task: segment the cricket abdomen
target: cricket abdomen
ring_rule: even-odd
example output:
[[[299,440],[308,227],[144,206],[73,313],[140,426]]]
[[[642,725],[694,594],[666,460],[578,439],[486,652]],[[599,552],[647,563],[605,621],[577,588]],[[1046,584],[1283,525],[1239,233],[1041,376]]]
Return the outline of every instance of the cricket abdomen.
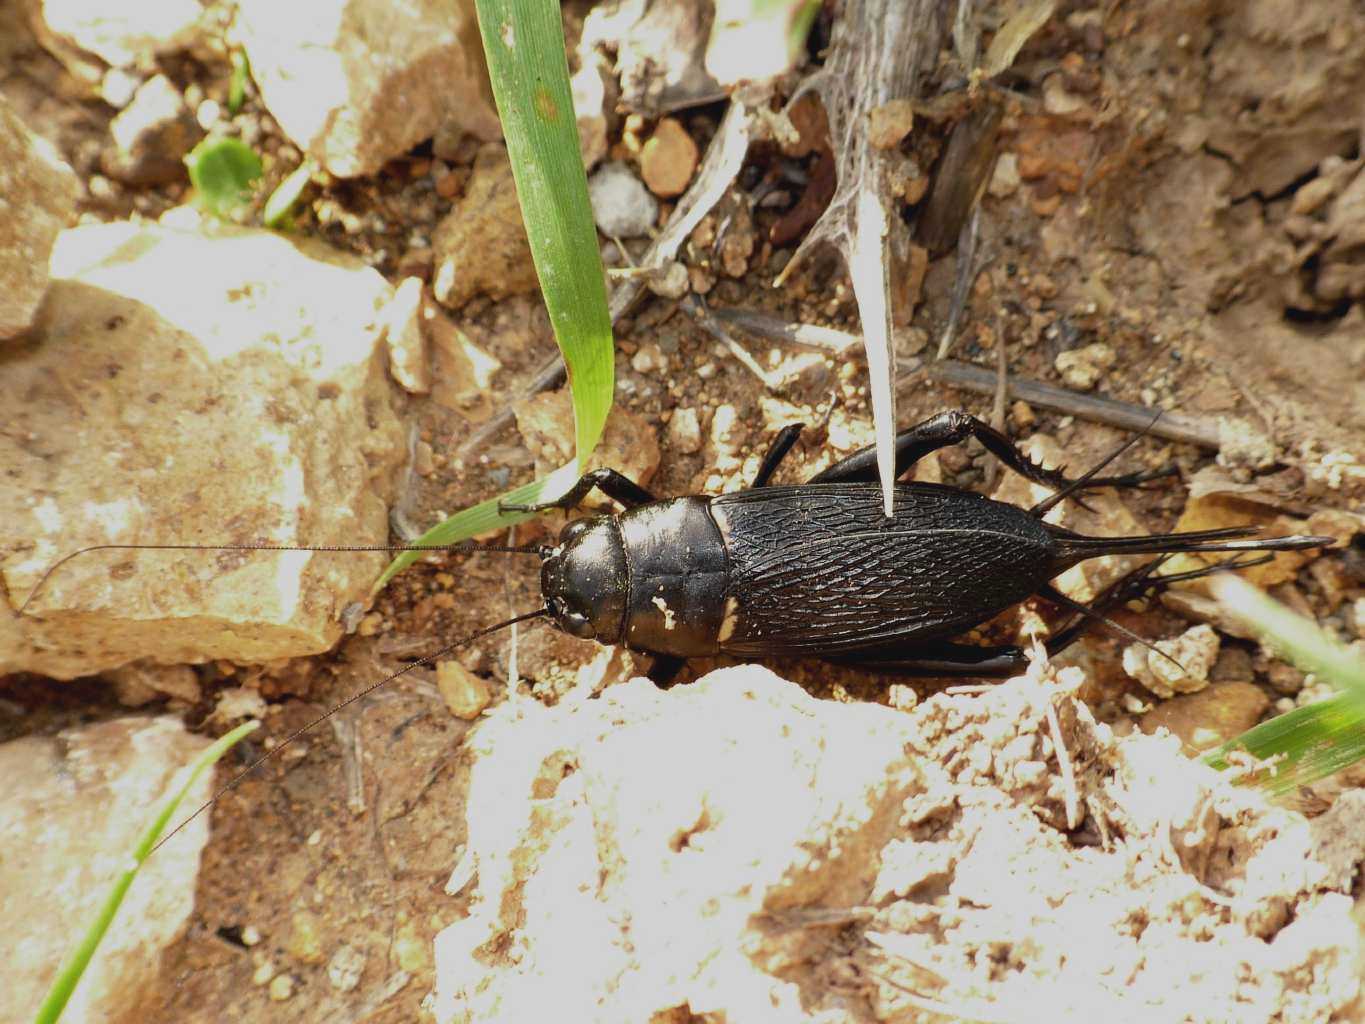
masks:
[[[761,488],[713,498],[709,510],[724,539],[729,559],[726,618],[722,627],[721,650],[738,655],[824,655],[854,651],[890,642],[913,644],[957,635],[1030,596],[1060,570],[1057,542],[1051,530],[1024,510],[957,489],[927,484],[897,485],[893,517],[884,517],[880,486],[854,483]]]

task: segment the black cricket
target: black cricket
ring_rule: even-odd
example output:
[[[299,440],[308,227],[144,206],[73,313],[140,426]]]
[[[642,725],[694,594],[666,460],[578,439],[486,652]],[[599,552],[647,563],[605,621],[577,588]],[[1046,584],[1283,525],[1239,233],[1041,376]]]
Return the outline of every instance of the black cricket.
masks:
[[[141,549],[329,552],[391,550],[501,551],[541,556],[542,607],[451,642],[357,692],[252,761],[155,845],[158,849],[252,771],[331,715],[406,672],[517,622],[547,617],[566,633],[655,655],[649,676],[665,686],[690,657],[724,654],[745,658],[811,657],[886,673],[921,676],[1008,676],[1027,665],[1022,647],[955,644],[952,639],[1034,595],[1069,609],[1075,617],[1044,645],[1054,655],[1099,620],[1140,641],[1105,617],[1106,610],[1179,581],[1265,561],[1271,552],[1332,545],[1329,537],[1301,536],[1252,539],[1255,527],[1111,538],[1083,536],[1042,521],[1049,508],[1090,488],[1138,486],[1171,470],[1102,477],[1098,472],[1134,444],[1136,437],[1076,480],[1036,465],[1005,436],[967,413],[949,410],[899,433],[894,443],[897,478],[932,451],[973,437],[1009,468],[1055,492],[1027,511],[950,485],[897,483],[893,515],[885,517],[873,447],[860,450],[797,486],[770,486],[770,478],[800,436],[800,424],[779,431],[750,487],[730,494],[659,499],[612,469],[591,471],[558,500],[535,506],[503,506],[510,510],[573,509],[594,486],[625,507],[621,513],[593,515],[568,522],[554,547],[489,545],[305,546],[272,544],[102,544],[72,552],[48,568],[19,609],[23,615],[53,573],[72,558],[92,551]],[[1077,562],[1106,554],[1162,555],[1116,581],[1087,606],[1073,602],[1049,582]],[[1165,556],[1176,552],[1261,552],[1182,573],[1153,575]]]
[[[862,449],[797,486],[771,486],[768,481],[798,438],[802,425],[786,427],[774,440],[750,487],[730,494],[660,499],[610,468],[589,472],[561,499],[537,506],[503,506],[510,510],[573,509],[594,486],[625,507],[621,513],[588,516],[567,523],[556,546],[541,549],[543,612],[568,634],[657,655],[651,676],[661,683],[671,679],[686,658],[724,654],[742,658],[811,657],[888,673],[924,676],[1002,676],[1018,672],[1027,661],[1018,646],[982,647],[950,640],[1028,598],[1037,595],[1071,610],[1077,619],[1047,642],[1049,653],[1060,651],[1112,607],[1179,580],[1252,563],[1237,560],[1179,574],[1154,577],[1160,558],[1121,578],[1087,607],[1072,601],[1050,585],[1054,577],[1085,559],[1112,554],[1199,552],[1269,552],[1331,545],[1330,537],[1296,536],[1250,540],[1254,527],[1118,538],[1085,537],[1043,521],[1043,515],[1060,500],[1092,487],[1137,485],[1170,471],[1100,478],[1096,474],[1133,442],[1075,481],[1035,464],[1003,434],[964,412],[947,411],[897,434],[894,465],[898,479],[928,452],[974,437],[1009,468],[1057,492],[1028,511],[949,485],[897,483],[892,516],[885,516],[873,448]]]

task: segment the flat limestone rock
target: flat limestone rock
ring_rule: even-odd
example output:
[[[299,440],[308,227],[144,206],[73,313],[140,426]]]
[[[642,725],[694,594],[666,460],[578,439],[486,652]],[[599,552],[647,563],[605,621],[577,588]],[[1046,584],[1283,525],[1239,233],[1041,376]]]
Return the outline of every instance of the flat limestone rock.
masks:
[[[29,329],[49,282],[48,261],[54,240],[74,212],[79,186],[74,174],[49,143],[29,130],[9,104],[0,96],[0,343]]]
[[[300,248],[280,235],[239,229],[187,230],[123,223],[76,228],[61,235],[54,254],[54,281],[33,333],[0,356],[7,406],[0,457],[8,475],[0,495],[0,672],[28,671],[72,679],[143,659],[169,665],[223,658],[248,664],[327,650],[339,636],[338,613],[350,602],[363,599],[386,559],[383,554],[98,551],[76,557],[48,579],[23,616],[17,614],[49,564],[80,547],[101,544],[249,543],[380,544],[387,540],[387,506],[404,449],[383,367],[379,313],[391,290],[375,270],[324,247]]]
[[[92,0],[41,0],[38,14],[43,28],[65,43],[96,55],[113,67],[129,66],[141,59],[191,46],[203,36],[204,7],[200,0],[139,0],[135,3],[113,5]]]
[[[263,102],[287,135],[338,178],[370,175],[453,120],[459,129],[489,141],[501,134],[485,81],[486,75],[472,0],[323,0],[311,3],[280,3],[275,0],[243,0],[238,6],[238,25]]]
[[[500,705],[465,742],[475,757],[467,803],[468,844],[447,891],[469,889],[469,914],[436,937],[436,1017],[441,1024],[551,1019],[598,1022],[685,1020],[841,1024],[940,1019],[1020,1020],[1045,1005],[1047,1020],[1225,1021],[1232,1005],[1238,1021],[1327,1020],[1357,997],[1359,947],[1348,884],[1365,842],[1336,840],[1330,866],[1306,819],[1182,756],[1173,737],[1115,737],[1075,699],[1081,673],[1042,666],[982,694],[934,696],[908,713],[877,705],[819,701],[760,666],[726,668],[665,692],[641,678],[550,708],[520,700]],[[1068,752],[1063,771],[1053,750],[1057,734]]]
[[[0,1020],[30,1020],[77,938],[83,935],[154,814],[184,780],[177,773],[196,759],[210,741],[186,732],[178,718],[124,718],[66,731],[56,738],[27,737],[0,745],[0,775],[6,782],[0,797],[0,835],[4,835],[4,870],[0,872],[0,911],[7,921],[5,983],[0,989]],[[193,909],[200,855],[208,837],[208,816],[203,814],[147,860],[61,1019],[69,1024],[128,1019],[142,992],[157,979],[161,950],[178,937]],[[209,797],[213,774],[206,771],[187,792],[178,821]]]

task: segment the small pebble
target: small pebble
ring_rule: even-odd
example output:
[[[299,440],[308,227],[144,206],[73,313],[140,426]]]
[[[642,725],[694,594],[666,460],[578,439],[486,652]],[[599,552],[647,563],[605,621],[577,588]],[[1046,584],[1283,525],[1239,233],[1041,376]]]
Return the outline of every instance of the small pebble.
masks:
[[[637,373],[648,374],[667,369],[667,361],[658,345],[651,342],[641,346],[631,359],[631,366]]]
[[[699,158],[698,148],[681,123],[675,118],[665,117],[658,123],[652,136],[644,145],[641,154],[641,174],[649,190],[659,197],[670,198],[681,194],[689,184],[697,166]]]
[[[1125,648],[1122,660],[1124,671],[1156,695],[1168,698],[1177,693],[1193,693],[1205,688],[1209,682],[1209,674],[1218,656],[1220,641],[1217,633],[1208,624],[1199,624],[1174,639],[1158,641],[1154,644],[1155,650],[1134,643]]]
[[[997,198],[1004,198],[1014,194],[1018,189],[1021,182],[1017,155],[1012,152],[1006,152],[999,155],[988,189],[991,195]]]
[[[116,109],[121,110],[128,106],[142,81],[138,75],[127,69],[114,67],[106,71],[100,84],[100,96],[103,101]]]
[[[474,720],[491,703],[492,697],[488,683],[480,677],[473,674],[458,661],[439,661],[436,667],[437,685],[448,708],[454,716],[463,720]]]
[[[199,103],[195,111],[196,120],[202,129],[207,132],[214,127],[221,117],[222,109],[218,101],[207,99]]]
[[[648,288],[655,294],[666,299],[678,299],[686,295],[690,287],[691,279],[687,267],[680,262],[674,261],[667,265],[663,272],[648,278]]]
[[[670,418],[666,432],[666,443],[671,450],[683,454],[695,454],[701,450],[702,439],[699,421],[695,408],[689,406],[676,409]]]
[[[418,475],[424,477],[430,476],[435,470],[433,447],[427,441],[419,441],[415,446],[413,468]]]
[[[1096,386],[1103,377],[1105,372],[1115,364],[1116,355],[1110,346],[1102,342],[1060,353],[1055,359],[1055,367],[1067,386],[1079,390],[1089,390]]]
[[[285,951],[297,961],[307,964],[321,964],[326,959],[322,949],[321,932],[321,920],[310,911],[297,911],[293,914],[290,932],[286,942]]]
[[[615,238],[629,238],[646,236],[653,227],[658,215],[658,202],[624,162],[612,162],[604,165],[589,178],[589,193],[596,224],[603,234]]]
[[[271,1001],[280,1002],[288,1000],[293,995],[294,987],[293,978],[287,974],[281,974],[272,979],[269,984],[268,994]]]

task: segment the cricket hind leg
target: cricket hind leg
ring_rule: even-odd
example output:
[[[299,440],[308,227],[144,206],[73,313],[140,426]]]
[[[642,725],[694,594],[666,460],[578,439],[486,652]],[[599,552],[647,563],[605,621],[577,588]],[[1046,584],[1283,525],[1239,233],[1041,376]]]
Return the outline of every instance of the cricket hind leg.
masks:
[[[767,486],[773,474],[796,443],[805,427],[805,423],[792,423],[781,429],[774,438],[760,465],[750,486],[756,488]]]
[[[562,496],[552,501],[531,504],[499,502],[499,512],[539,512],[552,509],[571,510],[577,507],[594,487],[628,509],[656,501],[656,497],[641,485],[615,470],[604,468],[590,471],[583,476]]]
[[[869,670],[913,677],[1008,677],[1022,672],[1029,664],[1025,649],[1018,645],[977,646],[944,642],[907,646],[888,644],[825,660]],[[1232,558],[1216,564],[1184,572],[1159,576],[1154,572],[1166,559],[1154,559],[1130,572],[1103,590],[1089,606],[1079,606],[1067,599],[1063,606],[1078,610],[1063,629],[1047,639],[1043,644],[1050,657],[1059,654],[1098,625],[1107,623],[1107,612],[1133,600],[1153,596],[1174,583],[1199,578],[1221,571],[1246,568],[1267,561],[1270,556],[1259,556],[1252,558]]]
[[[1151,480],[1175,474],[1175,467],[1104,477],[1088,474],[1080,488],[1060,471],[1049,470],[1033,462],[1012,440],[983,421],[959,410],[948,410],[903,431],[895,437],[895,477],[902,477],[920,459],[936,450],[974,438],[1006,466],[1027,479],[1071,494],[1078,490],[1105,487],[1134,487]],[[876,482],[878,478],[875,447],[869,446],[850,455],[810,479],[808,483]],[[1130,442],[1105,459],[1101,466],[1106,465],[1130,446]]]

